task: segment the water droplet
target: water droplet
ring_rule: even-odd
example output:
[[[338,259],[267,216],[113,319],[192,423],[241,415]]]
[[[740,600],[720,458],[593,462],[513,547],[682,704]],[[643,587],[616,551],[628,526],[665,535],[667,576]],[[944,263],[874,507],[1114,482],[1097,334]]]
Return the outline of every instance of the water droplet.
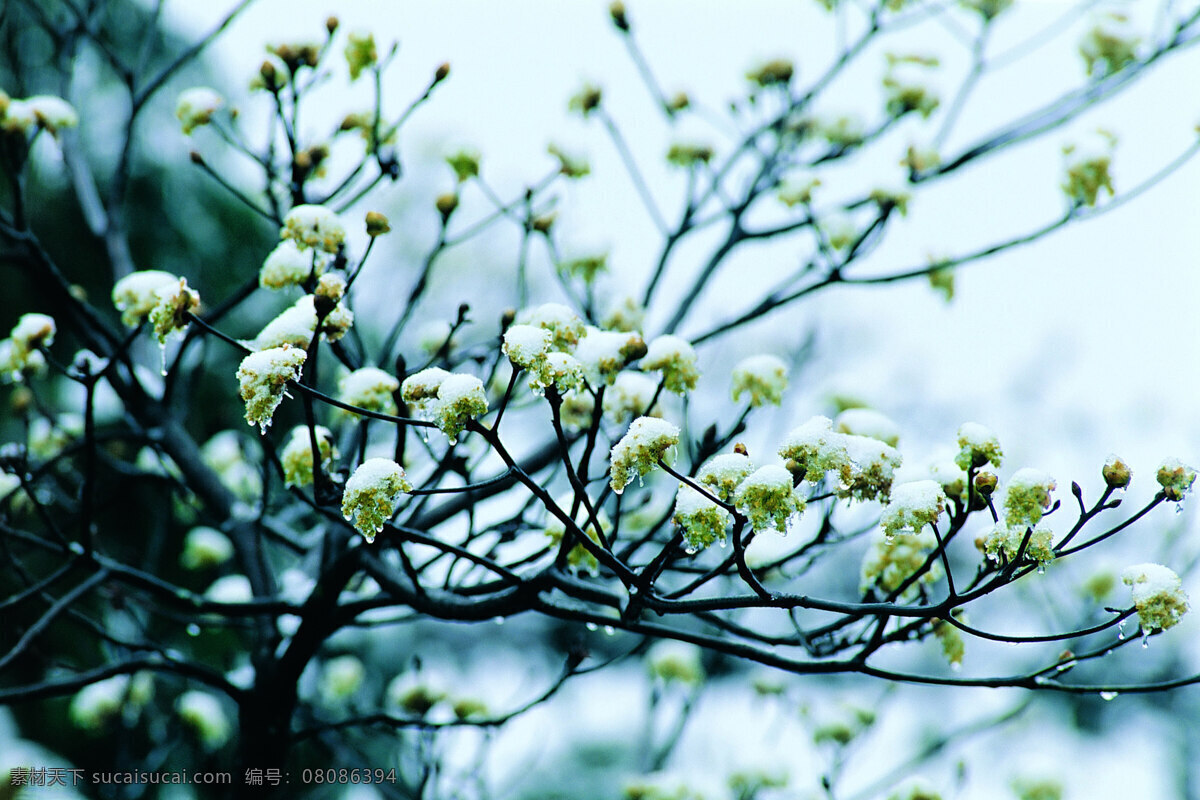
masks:
[[[1046,568],[1044,564],[1039,563],[1036,571],[1038,575],[1044,575],[1046,571]]]
[[[1118,637],[1121,641],[1125,639],[1125,634],[1124,630],[1125,626],[1125,620],[1121,620],[1117,623],[1118,633]]]
[[[503,625],[505,621],[504,617],[497,615],[492,620],[494,624],[499,625]]]
[[[609,625],[604,625],[603,631],[606,635],[611,636],[615,635],[615,630],[613,626]]]
[[[1183,513],[1183,507],[1182,503],[1177,503],[1174,510],[1177,515]]]
[[[639,588],[636,584],[628,586],[628,593],[631,595],[637,595],[639,592]]]
[[[685,548],[685,553],[690,556],[694,555],[699,551],[693,546],[689,546]]]
[[[952,671],[957,672],[961,671],[962,667],[961,662],[950,662],[950,667]]]
[[[597,631],[599,626],[593,622],[587,622],[585,627],[591,632]]]
[[[201,633],[201,629],[198,624],[192,623],[187,626],[186,631],[188,635],[193,637],[197,636]]]
[[[166,377],[168,374],[166,358],[166,347],[165,342],[160,342],[160,372],[161,376]]]
[[[1113,691],[1103,691],[1098,694],[1103,700],[1110,701],[1114,699],[1119,696],[1119,692]]]
[[[1143,649],[1148,648],[1150,635],[1148,631],[1143,631],[1142,635],[1141,646]]]
[[[727,546],[727,541],[724,539],[720,539],[718,542],[718,546],[721,548],[726,548]]]

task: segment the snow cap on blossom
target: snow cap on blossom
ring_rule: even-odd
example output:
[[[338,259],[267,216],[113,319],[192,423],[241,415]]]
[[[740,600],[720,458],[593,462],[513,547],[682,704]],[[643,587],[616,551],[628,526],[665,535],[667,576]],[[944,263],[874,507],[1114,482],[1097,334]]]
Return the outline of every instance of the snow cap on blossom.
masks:
[[[269,426],[274,412],[283,399],[288,381],[299,379],[307,355],[304,349],[286,345],[275,347],[252,353],[242,360],[237,373],[240,395],[246,405],[245,418],[250,425],[259,425],[262,432]]]
[[[794,490],[792,474],[781,465],[769,465],[760,468],[741,481],[734,498],[737,509],[748,517],[752,529],[762,531],[772,528],[780,533],[786,533],[788,522],[792,516],[804,510],[805,502]]]
[[[661,373],[666,390],[682,395],[695,388],[700,375],[695,351],[691,344],[679,337],[667,334],[656,338],[648,344],[646,354],[641,358],[640,366],[643,371],[657,371]]]
[[[773,355],[762,354],[748,357],[740,361],[734,368],[732,374],[732,396],[735,401],[739,400],[743,394],[747,394],[751,408],[767,404],[780,405],[788,385],[787,366],[783,360]]]
[[[339,379],[337,399],[344,403],[375,412],[392,415],[396,415],[398,410],[393,394],[400,389],[400,383],[393,375],[379,368],[367,366],[353,371]]]
[[[413,489],[402,467],[392,460],[383,458],[371,458],[360,465],[346,482],[342,504],[343,517],[352,523],[368,542],[372,542],[398,507],[401,495]]]
[[[214,115],[224,104],[224,98],[215,90],[209,87],[193,87],[180,93],[177,101],[175,113],[181,123],[184,134],[190,135],[195,128],[208,124]]]
[[[324,468],[337,454],[332,432],[326,427],[318,425],[313,427],[311,437],[309,428],[304,424],[293,428],[289,435],[289,439],[280,453],[280,458],[284,473],[285,486],[290,487],[311,485],[314,479],[314,463],[311,438],[315,437],[320,456],[320,462]]]
[[[1188,597],[1181,587],[1181,580],[1175,572],[1165,566],[1153,563],[1145,563],[1128,567],[1122,573],[1122,581],[1131,587],[1132,599],[1137,610],[1141,629],[1147,633],[1156,630],[1165,630],[1175,625],[1189,609]]]
[[[692,550],[704,549],[719,540],[723,541],[726,537],[726,529],[732,520],[732,516],[728,511],[686,484],[681,484],[677,493],[673,521],[682,528],[687,545]]]
[[[611,486],[619,495],[631,481],[647,474],[657,467],[659,461],[665,458],[669,450],[678,444],[680,432],[679,427],[660,419],[649,417],[640,417],[632,422],[627,432],[612,448],[610,456],[611,464]]]
[[[280,232],[281,239],[292,239],[301,247],[313,248],[335,254],[345,245],[346,231],[344,224],[335,212],[323,206],[317,205],[299,205],[290,210],[284,219],[284,226]]]

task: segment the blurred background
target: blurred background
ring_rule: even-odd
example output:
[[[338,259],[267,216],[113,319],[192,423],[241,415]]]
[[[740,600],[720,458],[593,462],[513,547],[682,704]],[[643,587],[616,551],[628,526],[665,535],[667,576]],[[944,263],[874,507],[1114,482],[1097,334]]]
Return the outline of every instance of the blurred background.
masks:
[[[269,251],[276,232],[244,212],[187,162],[196,148],[236,184],[243,165],[206,129],[184,138],[170,119],[176,92],[200,83],[215,86],[238,108],[241,128],[253,132],[270,110],[246,89],[270,44],[321,40],[329,12],[348,30],[372,31],[382,51],[399,42],[383,104],[395,114],[423,91],[436,65],[449,61],[452,75],[404,129],[398,146],[406,174],[346,215],[382,210],[395,228],[362,276],[355,302],[360,321],[394,319],[437,232],[436,197],[456,187],[445,157],[465,148],[479,152],[483,176],[500,197],[514,197],[555,167],[548,143],[587,157],[592,174],[555,192],[556,225],[568,253],[607,253],[610,270],[597,289],[605,303],[641,293],[662,243],[602,125],[567,112],[567,100],[586,82],[595,83],[668,220],[674,217],[685,179],[664,158],[676,140],[728,144],[731,102],[746,102],[746,73],[774,57],[794,61],[799,86],[822,74],[837,52],[839,25],[817,1],[634,0],[626,5],[637,36],[664,92],[687,91],[700,112],[669,125],[658,113],[601,2],[418,3],[257,0],[205,53],[199,69],[175,77],[137,155],[133,220],[139,266],[178,271],[215,298],[242,281]],[[1095,497],[1105,457],[1116,452],[1134,468],[1130,506],[1154,495],[1153,469],[1167,455],[1200,462],[1197,349],[1200,344],[1200,165],[1193,159],[1137,199],[1107,214],[957,270],[951,300],[923,280],[826,290],[699,351],[705,382],[691,409],[698,420],[730,413],[725,375],[739,358],[761,352],[804,357],[781,408],[758,414],[744,438],[752,452],[768,450],[790,427],[852,400],[881,410],[900,425],[909,478],[954,450],[954,433],[964,420],[983,422],[999,435],[1010,467],[1035,466],[1054,474],[1065,504],[1072,479]],[[947,798],[1053,797],[1028,793],[1042,780],[1059,783],[1065,798],[1200,797],[1197,690],[1114,698],[887,685],[876,681],[771,674],[707,655],[703,684],[655,680],[637,660],[575,679],[551,700],[497,730],[446,732],[405,751],[443,758],[442,797],[611,797],[653,771],[669,797],[679,781],[707,797],[721,797],[733,773],[790,781],[765,797],[885,798],[919,774]],[[853,268],[856,275],[885,274],[988,246],[1046,223],[1063,213],[1062,148],[1101,126],[1118,136],[1112,173],[1118,194],[1152,174],[1195,139],[1200,113],[1197,52],[1187,50],[1157,64],[1127,90],[1056,130],[914,192],[906,217],[892,221],[884,246]],[[428,680],[477,695],[493,708],[513,707],[535,696],[558,669],[556,638],[599,654],[621,652],[626,635],[520,619],[462,629],[424,623],[348,633],[340,647],[368,649],[383,663],[417,657]],[[988,46],[1003,68],[983,79],[940,149],[954,154],[1085,80],[1079,42],[1099,14],[1119,10],[1147,35],[1159,24],[1157,3],[1086,4],[1027,0],[997,19]],[[1022,585],[1025,611],[1038,608],[1045,618],[1021,620],[1000,604],[971,623],[1014,635],[1074,614],[1062,588],[1139,561],[1160,561],[1185,575],[1200,553],[1195,514],[1162,509],[1131,535]],[[512,275],[518,231],[493,232],[445,255],[420,314],[429,322],[451,322],[461,302],[470,303],[480,342],[517,295]],[[959,30],[926,19],[867,50],[826,93],[820,111],[880,119],[886,51],[936,55],[942,95],[949,98],[970,61]],[[796,241],[746,247],[725,265],[678,333],[696,335],[738,312],[808,256]],[[910,118],[868,149],[818,175],[830,202],[896,183],[906,148],[930,142],[932,125]],[[1198,671],[1197,622],[1190,617],[1147,649],[1126,648],[1103,666],[1146,681]],[[371,103],[369,86],[335,81],[309,107],[303,129],[312,140]],[[701,238],[677,253],[646,333],[658,331],[716,238]],[[194,41],[233,6],[167,0],[161,7],[169,37]],[[1033,663],[1020,649],[969,640],[963,675],[999,674]],[[87,249],[73,247],[79,220],[38,214],[58,257],[86,277]],[[191,423],[209,433],[241,414],[228,379],[196,377],[192,384],[211,395],[212,418]],[[88,142],[104,162],[106,88],[97,84],[80,92]],[[535,302],[562,302],[548,257],[534,252],[529,263]],[[69,187],[51,147],[37,161],[46,209]],[[33,721],[21,731],[69,758],[89,744],[73,731],[38,730]],[[27,758],[15,731],[0,752],[0,768]],[[486,212],[488,199],[463,192],[460,215]],[[126,5],[131,32],[151,12],[136,3]],[[4,301],[6,322],[26,303],[19,290]],[[255,322],[233,318],[233,335],[252,336]],[[380,762],[396,757],[396,742],[378,742]],[[419,349],[420,326],[412,327],[401,350]],[[821,776],[836,776],[836,791],[822,789]]]

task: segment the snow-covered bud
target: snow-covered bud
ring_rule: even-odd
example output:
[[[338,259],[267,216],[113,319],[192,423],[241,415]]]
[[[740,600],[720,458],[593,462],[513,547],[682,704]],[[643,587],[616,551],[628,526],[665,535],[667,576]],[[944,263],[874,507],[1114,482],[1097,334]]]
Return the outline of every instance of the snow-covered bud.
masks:
[[[1168,501],[1179,502],[1190,489],[1196,478],[1196,471],[1192,468],[1175,458],[1168,458],[1159,465],[1156,475],[1157,482],[1162,486],[1163,492]]]
[[[590,172],[590,166],[585,158],[567,151],[553,143],[547,146],[547,152],[558,160],[560,168],[559,173],[568,179],[577,179],[587,176]]]
[[[833,427],[837,432],[869,437],[883,442],[895,448],[898,444],[900,437],[900,428],[889,418],[880,412],[866,408],[851,408],[843,411],[833,420]]]
[[[9,357],[12,362],[10,372],[20,372],[25,370],[31,355],[41,347],[48,347],[52,344],[57,331],[55,320],[49,315],[38,313],[28,313],[22,315],[12,329],[8,340],[11,344],[12,351]]]
[[[734,368],[732,374],[732,396],[735,401],[739,400],[743,394],[748,394],[750,407],[758,407],[766,404],[780,405],[788,384],[787,365],[778,357],[766,354],[751,356],[740,361]]]
[[[1107,486],[1113,489],[1124,489],[1131,483],[1132,470],[1122,459],[1115,455],[1110,455],[1102,468],[1102,475]]]
[[[633,297],[625,297],[622,301],[612,304],[602,322],[602,327],[607,330],[627,332],[640,331],[643,326],[645,315],[645,310]]]
[[[301,205],[293,208],[286,216],[280,234],[281,239],[292,239],[302,248],[312,248],[335,254],[345,245],[346,229],[337,214],[324,206],[314,205]]]
[[[181,121],[183,134],[190,135],[195,128],[209,124],[217,111],[224,106],[224,98],[214,89],[207,87],[194,87],[182,92],[178,97],[175,113],[176,117]]]
[[[314,297],[325,301],[331,305],[335,305],[344,297],[347,286],[347,280],[340,274],[331,272],[325,274],[320,277],[314,290]]]
[[[578,92],[569,99],[568,110],[580,113],[585,119],[593,111],[601,105],[602,99],[602,90],[598,87],[591,84],[585,84]]]
[[[550,348],[554,350],[567,351],[576,345],[585,332],[585,325],[575,312],[563,305],[554,303],[547,303],[536,307],[522,311],[517,317],[516,321],[521,324],[542,328],[549,331],[552,336]]]
[[[456,178],[459,183],[464,183],[470,179],[478,176],[480,168],[480,155],[476,152],[469,150],[461,150],[445,158],[447,163],[455,173]]]
[[[468,421],[486,414],[489,408],[485,390],[481,380],[473,375],[461,374],[448,374],[438,387],[437,398],[428,406],[433,420],[446,436],[451,444],[455,444],[459,433],[465,428]]]
[[[996,467],[1001,465],[1003,454],[998,438],[985,426],[972,422],[968,422],[959,427],[957,441],[960,451],[954,460],[964,471],[973,468],[977,469],[989,463]]]
[[[267,324],[253,341],[248,343],[254,349],[259,350],[287,345],[301,349],[307,349],[316,331],[318,315],[314,295],[305,295]],[[328,341],[337,341],[353,324],[353,312],[341,305],[337,305],[325,317],[321,325],[321,332]]]
[[[35,128],[44,129],[54,136],[62,129],[77,127],[79,120],[78,115],[73,106],[61,98],[49,95],[38,95],[19,100],[11,100],[0,124],[6,130],[14,130],[27,135]]]
[[[936,538],[930,532],[913,532],[875,538],[864,557],[861,569],[860,588],[864,593],[875,586],[885,595],[890,595],[897,590],[923,567],[937,546]],[[917,595],[919,583],[933,583],[940,575],[940,566],[935,562],[900,595],[901,599],[909,599]]]
[[[156,338],[163,344],[172,333],[184,331],[188,324],[188,315],[196,311],[200,305],[200,295],[189,287],[185,278],[180,278],[175,282],[158,287],[154,293],[158,300],[148,315],[149,322],[153,325]]]
[[[177,699],[175,706],[180,720],[197,735],[204,747],[210,751],[220,749],[229,739],[232,732],[232,726],[219,699],[211,693],[195,690],[182,693]]]
[[[530,386],[537,391],[553,385],[560,393],[579,388],[582,384],[584,379],[584,370],[582,365],[574,356],[561,352],[550,352],[534,365],[534,378]]]
[[[69,715],[75,726],[87,730],[100,731],[108,721],[120,713],[125,702],[129,687],[130,679],[128,675],[118,675],[88,685],[79,690],[72,699],[69,709]]]
[[[983,549],[988,558],[995,560],[1002,558],[1006,561],[1012,562],[1020,551],[1020,547],[1029,529],[1028,524],[1006,524],[1002,522],[996,524],[989,532],[983,542]],[[1024,553],[1025,557],[1044,565],[1056,558],[1053,549],[1053,534],[1049,529],[1035,527],[1029,535],[1029,539]]]
[[[760,87],[766,87],[776,85],[787,85],[792,79],[795,71],[793,62],[787,59],[778,58],[768,61],[757,68],[746,74],[746,79]]]
[[[141,323],[158,304],[158,289],[168,289],[179,284],[179,278],[170,273],[157,270],[145,270],[138,272],[133,272],[117,281],[113,288],[113,305],[121,314],[121,323],[133,328]]]
[[[1137,51],[1141,38],[1136,32],[1127,16],[1117,13],[1108,13],[1099,17],[1080,42],[1079,51],[1085,62],[1087,75],[1098,78],[1120,71],[1138,58]]]
[[[660,419],[645,416],[634,420],[627,432],[612,448],[610,455],[611,465],[610,485],[619,495],[635,477],[640,478],[656,468],[660,460],[665,459],[669,450],[678,444],[680,432],[679,427]]]
[[[364,69],[368,69],[376,64],[378,58],[376,45],[373,35],[369,33],[354,32],[350,34],[344,53],[349,69],[351,81],[357,80]]]
[[[595,388],[603,384],[612,385],[620,371],[629,363],[644,355],[646,351],[645,342],[639,334],[600,330],[589,326],[573,353],[581,364],[588,382]]]
[[[395,377],[381,369],[374,367],[363,367],[344,376],[339,380],[337,399],[344,403],[368,410],[395,416],[398,410],[393,394],[400,388],[400,383]]]
[[[544,358],[550,347],[553,337],[550,331],[539,326],[526,324],[513,324],[506,330],[503,337],[502,352],[509,357],[515,366],[531,371],[537,362]]]
[[[1110,197],[1115,194],[1110,169],[1117,138],[1105,130],[1098,130],[1078,141],[1063,148],[1065,177],[1062,189],[1073,202],[1089,206],[1095,206],[1101,190],[1105,190]]]
[[[280,289],[293,285],[300,286],[315,272],[319,275],[324,266],[324,262],[315,250],[301,249],[293,239],[285,239],[266,258],[259,272],[259,287],[270,289]]]
[[[887,54],[888,67],[883,82],[886,95],[886,109],[891,116],[898,117],[911,112],[916,112],[927,119],[940,103],[936,91],[929,86],[928,81],[930,70],[938,65],[937,59],[923,56],[899,56]]]
[[[361,464],[346,482],[342,503],[343,518],[352,523],[368,542],[373,542],[376,535],[383,530],[385,524],[396,511],[402,494],[413,489],[403,469],[393,460],[382,458],[371,458]]]
[[[1167,567],[1151,562],[1127,567],[1122,573],[1122,581],[1131,587],[1132,599],[1137,610],[1141,630],[1146,633],[1156,630],[1165,630],[1175,625],[1189,609],[1187,594],[1182,590],[1180,577]]]
[[[302,487],[312,484],[314,479],[314,462],[310,432],[307,426],[302,425],[293,428],[285,445],[280,454],[284,475],[285,487]],[[338,456],[332,432],[324,426],[317,425],[313,428],[323,472],[327,469],[327,464]]]
[[[180,565],[186,570],[200,570],[222,565],[234,556],[234,545],[227,536],[215,528],[200,526],[191,529],[185,537],[183,549],[180,558]]]
[[[734,453],[717,455],[713,457],[702,466],[696,476],[698,482],[710,488],[714,495],[726,502],[732,502],[738,487],[755,469],[746,453],[734,451]]]
[[[706,548],[718,540],[724,541],[726,537],[726,529],[732,520],[732,515],[727,511],[702,494],[686,484],[681,484],[677,493],[673,520],[683,531],[689,550],[698,550]]]
[[[1006,522],[1011,526],[1017,527],[1034,526],[1042,519],[1044,510],[1051,506],[1051,493],[1057,486],[1053,478],[1043,471],[1031,468],[1022,468],[1015,473],[1009,481],[1004,502]]]
[[[649,343],[646,355],[641,359],[640,366],[643,371],[659,371],[662,375],[665,389],[682,395],[696,387],[700,374],[697,364],[697,356],[691,344],[676,336],[667,334],[656,338]]]
[[[274,412],[283,399],[288,381],[299,380],[307,354],[304,349],[282,345],[250,354],[242,361],[237,372],[240,395],[246,406],[245,417],[250,425],[258,424],[262,433],[269,426]]]
[[[780,465],[769,465],[760,468],[740,482],[734,498],[737,509],[747,516],[752,528],[758,532],[773,528],[780,533],[786,533],[788,522],[792,516],[805,510],[805,501],[794,491],[792,474]]]
[[[924,480],[901,484],[894,489],[881,517],[880,523],[886,537],[891,537],[903,530],[919,533],[926,525],[933,525],[945,509],[947,499],[941,485],[933,480]]]
[[[701,683],[704,679],[706,674],[701,661],[702,650],[694,644],[672,640],[659,640],[646,651],[646,663],[651,676],[666,683],[676,681],[687,684],[694,685]]]
[[[619,424],[623,423],[631,417],[646,416],[659,416],[661,412],[658,402],[651,409],[650,404],[657,390],[657,382],[642,373],[626,371],[618,374],[613,384],[603,396],[603,412],[612,421]]]

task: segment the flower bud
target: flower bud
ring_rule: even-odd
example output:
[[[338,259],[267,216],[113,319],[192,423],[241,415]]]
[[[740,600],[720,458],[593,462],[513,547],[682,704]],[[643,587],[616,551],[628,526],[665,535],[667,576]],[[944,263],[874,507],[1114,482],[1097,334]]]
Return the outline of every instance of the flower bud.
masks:
[[[671,112],[676,113],[686,109],[690,106],[690,98],[686,92],[680,91],[673,95],[668,102],[667,107]]]
[[[331,36],[338,28],[339,26],[339,19],[335,16],[329,16],[325,23],[326,29]]]
[[[998,478],[994,473],[983,471],[976,476],[975,483],[975,487],[979,493],[985,496],[990,496],[996,489],[998,482]]]
[[[436,69],[434,77],[434,84],[439,83],[446,79],[450,73],[450,62],[442,62]]]
[[[615,0],[609,7],[609,11],[614,25],[620,30],[624,32],[628,32],[630,28],[624,3],[619,0]]]
[[[1108,459],[1102,469],[1102,475],[1108,487],[1114,489],[1125,489],[1131,481],[1131,468],[1120,458],[1114,455]]]
[[[459,196],[455,193],[445,193],[440,195],[436,198],[435,205],[443,220],[443,222],[447,221],[456,209],[459,203]]]
[[[557,218],[557,212],[552,212],[534,217],[531,222],[533,230],[544,235],[549,233],[553,225]]]
[[[373,238],[384,234],[390,232],[390,227],[389,222],[386,216],[379,212],[373,211],[369,211],[366,215],[366,231],[368,235]]]

